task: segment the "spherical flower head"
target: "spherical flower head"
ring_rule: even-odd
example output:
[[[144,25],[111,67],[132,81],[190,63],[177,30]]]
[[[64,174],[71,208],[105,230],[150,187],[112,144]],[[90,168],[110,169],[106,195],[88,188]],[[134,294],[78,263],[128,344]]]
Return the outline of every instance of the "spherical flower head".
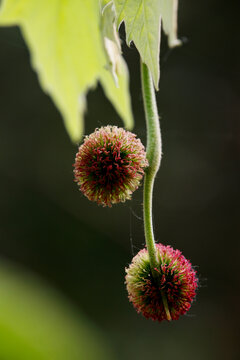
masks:
[[[160,322],[164,320],[178,320],[179,316],[184,314],[188,311],[195,296],[198,283],[196,273],[193,269],[191,264],[182,254],[179,250],[175,250],[169,246],[165,246],[157,243],[156,248],[159,265],[155,272],[158,275],[153,278],[150,266],[149,256],[146,249],[141,250],[133,259],[132,263],[126,270],[126,282],[129,299],[138,312],[143,314],[146,318],[150,318]]]
[[[131,198],[131,194],[137,189],[144,174],[144,169],[148,164],[144,147],[140,140],[136,139],[136,135],[130,132],[116,126],[106,126],[96,130],[90,135],[85,137],[84,142],[79,148],[75,161],[74,168],[75,179],[84,195],[90,200],[102,205],[111,207],[112,204],[119,203]]]

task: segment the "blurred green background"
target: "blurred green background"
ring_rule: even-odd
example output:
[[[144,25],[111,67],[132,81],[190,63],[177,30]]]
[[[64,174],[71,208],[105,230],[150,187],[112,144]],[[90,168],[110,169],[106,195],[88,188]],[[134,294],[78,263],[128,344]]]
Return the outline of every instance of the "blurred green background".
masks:
[[[154,197],[154,226],[157,240],[181,250],[197,269],[201,285],[195,302],[189,313],[178,321],[167,323],[155,323],[137,314],[128,301],[124,283],[125,268],[144,243],[142,215],[142,188],[135,193],[132,201],[108,209],[89,202],[79,191],[73,180],[73,164],[77,147],[70,142],[60,115],[50,99],[40,88],[36,74],[30,67],[29,54],[18,28],[0,28],[0,254],[2,258],[35,274],[64,297],[68,307],[84,315],[115,354],[116,359],[125,360],[153,358],[160,359],[234,360],[239,358],[239,272],[239,218],[240,142],[239,63],[240,59],[239,40],[239,9],[234,1],[213,0],[204,2],[180,0],[179,13],[179,35],[185,45],[170,51],[163,34],[161,53],[161,75],[160,90],[157,95],[163,138],[163,156],[162,165],[156,181]],[[104,124],[123,125],[99,87],[88,94],[88,107],[85,124],[86,135]],[[123,50],[130,69],[132,102],[136,125],[134,130],[145,144],[146,134],[140,85],[138,53],[132,44],[130,49],[124,45]],[[0,360],[17,360],[13,355]],[[13,293],[17,309],[19,297]],[[65,360],[76,359],[70,354]],[[124,28],[120,35],[124,38]],[[89,359],[84,354],[81,359]]]

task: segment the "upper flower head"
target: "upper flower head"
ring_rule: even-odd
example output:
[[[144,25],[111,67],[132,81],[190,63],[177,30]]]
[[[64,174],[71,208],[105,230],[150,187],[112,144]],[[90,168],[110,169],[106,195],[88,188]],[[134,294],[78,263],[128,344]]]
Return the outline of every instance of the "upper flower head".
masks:
[[[177,320],[179,316],[184,314],[188,311],[195,296],[198,283],[196,273],[193,269],[191,263],[183,256],[179,250],[175,250],[169,246],[165,246],[157,243],[156,247],[159,264],[156,270],[157,276],[153,278],[151,271],[148,253],[146,249],[141,250],[134,258],[128,269],[126,269],[126,281],[129,299],[133,304],[137,311],[142,313],[145,317],[160,321],[172,319]]]
[[[136,135],[121,128],[114,126],[106,126],[96,130],[90,135],[85,137],[84,143],[80,146],[76,157],[74,167],[75,180],[79,185],[81,190],[88,199],[96,202],[104,206],[110,206],[115,203],[122,202],[131,198],[131,193],[137,189],[144,173],[144,169],[148,164],[144,147],[139,139],[136,139]]]

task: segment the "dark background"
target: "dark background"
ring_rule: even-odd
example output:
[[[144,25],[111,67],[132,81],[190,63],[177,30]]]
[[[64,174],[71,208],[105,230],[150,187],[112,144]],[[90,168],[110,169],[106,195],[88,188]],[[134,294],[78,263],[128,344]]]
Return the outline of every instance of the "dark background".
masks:
[[[77,148],[71,143],[63,125],[61,116],[50,99],[40,88],[36,74],[30,67],[29,54],[18,28],[0,28],[0,255],[22,265],[41,276],[75,303],[104,332],[121,360],[154,358],[159,359],[226,359],[233,360],[238,358],[239,272],[239,194],[240,166],[239,43],[239,12],[234,1],[201,1],[180,0],[179,13],[179,35],[185,43],[182,47],[169,51],[163,34],[161,53],[161,75],[160,90],[157,95],[161,122],[164,154],[161,168],[156,181],[154,197],[154,226],[157,240],[181,250],[197,269],[201,284],[196,301],[187,315],[171,323],[155,323],[137,314],[128,301],[124,283],[124,269],[144,243],[142,215],[142,188],[135,193],[131,202],[115,206],[111,209],[99,207],[94,203],[90,203],[79,191],[73,180],[72,166]],[[123,126],[121,121],[99,87],[88,94],[88,110],[85,121],[85,134],[102,125],[113,124]],[[132,100],[136,126],[134,130],[145,144],[146,136],[138,67],[139,61],[136,48],[123,46],[124,54],[130,68]]]

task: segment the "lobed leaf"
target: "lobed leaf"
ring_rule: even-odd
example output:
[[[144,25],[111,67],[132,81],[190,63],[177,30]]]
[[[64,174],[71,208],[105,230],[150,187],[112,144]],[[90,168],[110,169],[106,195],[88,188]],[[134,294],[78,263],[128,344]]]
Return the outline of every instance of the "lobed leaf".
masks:
[[[112,93],[109,97],[129,128],[132,121],[126,71],[119,83],[119,88],[115,89],[112,81],[104,68],[108,62],[104,48],[101,30],[101,16],[99,0],[73,0],[69,1],[61,0],[2,0],[0,14],[0,26],[20,25],[24,37],[30,49],[32,65],[38,74],[40,83],[44,90],[50,95],[61,112],[68,132],[73,141],[79,141],[83,132],[83,116],[86,105],[85,96],[89,88],[95,86],[99,78],[102,82],[107,94]]]
[[[169,43],[171,47],[180,44],[177,40],[177,28],[176,24],[177,16],[177,8],[178,0],[113,0],[114,2],[117,15],[117,21],[118,27],[124,20],[126,31],[126,40],[128,45],[133,41],[139,52],[143,62],[147,65],[151,72],[156,89],[158,89],[159,78],[160,74],[159,64],[160,42],[161,18],[163,22],[163,29],[169,36]]]
[[[117,16],[117,21],[118,27],[124,20],[126,29],[126,39],[128,46],[133,41],[137,48],[144,63],[146,63],[150,70],[154,81],[155,87],[158,88],[159,76],[159,63],[160,41],[160,27],[161,23],[160,8],[160,4],[159,0],[114,0]]]

